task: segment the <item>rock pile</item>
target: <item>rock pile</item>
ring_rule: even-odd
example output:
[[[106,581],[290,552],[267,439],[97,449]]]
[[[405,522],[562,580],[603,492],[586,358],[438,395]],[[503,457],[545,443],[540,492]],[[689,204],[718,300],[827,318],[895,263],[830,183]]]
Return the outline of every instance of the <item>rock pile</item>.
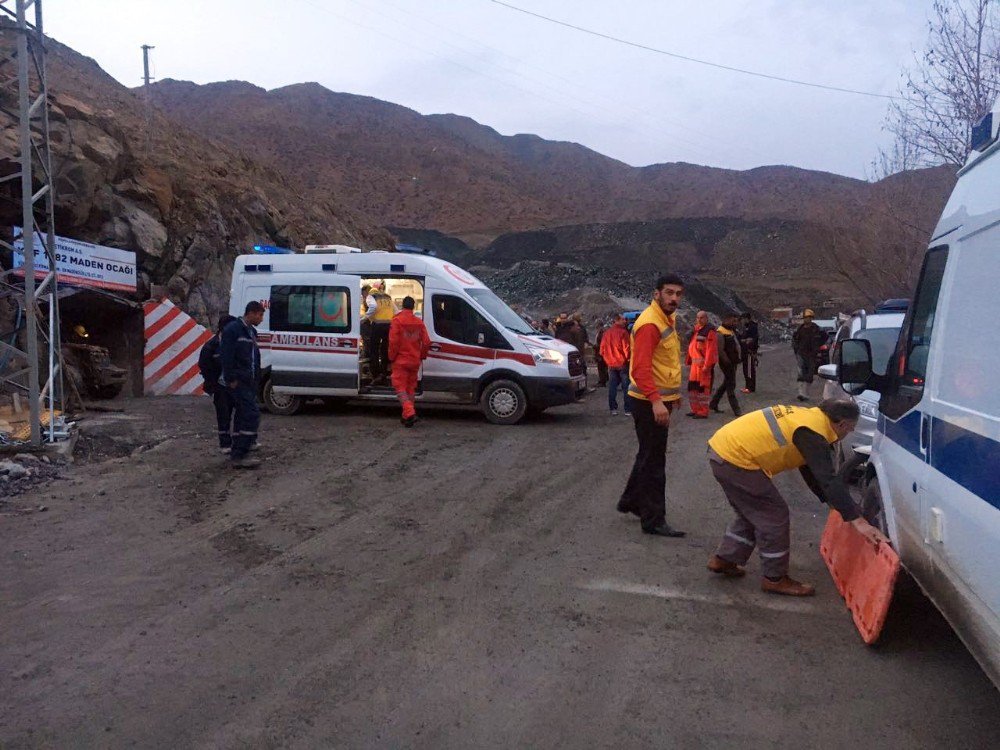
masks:
[[[0,503],[6,498],[13,497],[21,494],[30,488],[48,481],[58,474],[60,467],[54,463],[46,456],[37,456],[21,452],[8,459],[0,458]]]
[[[483,266],[470,269],[502,298],[521,312],[534,319],[551,318],[562,312],[580,312],[590,327],[620,311],[640,309],[648,303],[655,278],[649,272],[523,260],[504,270]],[[686,293],[680,313],[682,320],[692,319],[695,311],[704,309],[716,315],[728,309],[743,311],[749,308],[730,290],[686,277]]]
[[[55,179],[57,234],[68,237],[136,252],[140,276],[140,296],[146,296],[152,284],[165,286],[173,300],[204,324],[227,309],[233,258],[259,243],[299,248],[306,243],[344,243],[376,249],[390,249],[393,241],[389,233],[355,211],[340,206],[335,199],[305,201],[287,180],[252,157],[205,139],[171,121],[156,111],[148,112],[141,97],[117,83],[94,63],[52,40],[49,50],[51,144]],[[6,94],[0,90],[0,179],[19,171],[16,122],[8,114],[17,110],[16,101],[1,100]],[[5,194],[18,186],[15,180],[0,187],[0,211],[0,237],[10,241],[10,226],[21,224],[18,196]],[[14,35],[0,35],[0,55],[9,54]]]

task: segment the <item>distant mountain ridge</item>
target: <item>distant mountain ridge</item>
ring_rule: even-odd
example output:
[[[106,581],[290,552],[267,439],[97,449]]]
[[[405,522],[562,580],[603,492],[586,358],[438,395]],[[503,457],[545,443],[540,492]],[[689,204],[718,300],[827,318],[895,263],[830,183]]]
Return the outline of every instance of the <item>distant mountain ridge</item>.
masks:
[[[332,92],[315,83],[296,84],[268,91],[244,82],[226,82],[201,85],[167,79],[153,84],[154,100],[167,114],[199,132],[277,162],[273,165],[297,176],[310,187],[339,190],[343,200],[391,225],[430,228],[457,235],[487,235],[559,224],[712,216],[808,219],[815,200],[841,200],[873,189],[869,182],[781,165],[738,172],[677,162],[635,168],[575,143],[549,141],[529,133],[506,136],[469,118],[451,114],[425,116],[407,108],[367,97]]]
[[[296,84],[268,91],[239,80],[201,85],[167,79],[153,85],[153,99],[166,115],[203,135],[222,142],[268,164],[308,196],[332,198],[388,226],[437,231],[460,238],[481,251],[476,262],[499,264],[533,258],[538,232],[557,232],[560,258],[585,261],[595,247],[617,267],[670,263],[671,253],[681,252],[694,273],[715,275],[759,305],[807,301],[825,295],[846,306],[885,293],[903,293],[920,248],[927,239],[955,178],[951,168],[938,168],[900,174],[876,183],[788,166],[768,166],[741,171],[678,163],[633,167],[575,143],[550,141],[529,133],[506,136],[467,117],[451,114],[423,115],[408,108],[364,96],[333,92],[316,83]],[[676,238],[698,229],[680,225],[699,219],[734,228],[695,252]],[[784,222],[780,251],[774,248],[774,224]],[[662,259],[656,257],[659,230],[664,230]],[[636,234],[634,222],[654,223]],[[602,245],[599,234],[614,238]],[[772,279],[759,289],[760,278]]]

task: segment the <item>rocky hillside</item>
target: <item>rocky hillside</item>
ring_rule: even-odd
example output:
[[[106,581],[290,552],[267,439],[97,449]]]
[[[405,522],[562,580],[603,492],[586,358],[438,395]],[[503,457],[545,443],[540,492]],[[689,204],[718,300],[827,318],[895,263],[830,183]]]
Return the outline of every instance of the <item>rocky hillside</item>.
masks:
[[[239,81],[200,85],[167,80],[154,85],[155,101],[162,110],[191,128],[265,160],[308,195],[333,196],[391,226],[402,238],[433,230],[462,239],[473,253],[472,261],[502,266],[526,259],[550,259],[634,268],[674,266],[732,284],[756,305],[817,304],[817,298],[848,306],[889,294],[905,294],[917,259],[955,178],[948,168],[907,173],[875,183],[779,165],[738,172],[680,163],[634,168],[576,144],[548,141],[532,135],[505,136],[464,116],[429,115],[366,97],[332,92],[313,82],[268,91]],[[447,253],[468,256],[458,245],[423,234]]]
[[[391,235],[363,214],[329,196],[302,201],[298,186],[274,169],[172,121],[156,110],[148,119],[143,100],[102,71],[95,62],[51,41],[49,55],[53,157],[57,198],[57,231],[61,235],[136,251],[146,293],[150,284],[165,284],[172,298],[205,323],[228,307],[229,276],[234,257],[256,243],[296,246],[311,242],[340,242],[376,248],[391,247]],[[0,112],[0,177],[16,172],[17,137],[15,121]],[[9,241],[10,226],[21,223],[13,182],[0,186],[0,229]],[[13,40],[7,35],[0,36],[0,54],[6,55]],[[3,101],[3,108],[16,111],[16,101]]]

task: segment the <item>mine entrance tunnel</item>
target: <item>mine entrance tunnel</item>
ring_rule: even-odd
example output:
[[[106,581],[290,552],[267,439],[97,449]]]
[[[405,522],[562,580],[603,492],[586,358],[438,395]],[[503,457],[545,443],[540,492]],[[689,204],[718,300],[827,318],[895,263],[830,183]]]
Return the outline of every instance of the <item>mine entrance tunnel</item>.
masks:
[[[120,395],[141,396],[143,392],[143,361],[144,335],[142,306],[133,300],[103,291],[65,287],[60,290],[59,308],[60,316],[60,333],[67,376],[83,399],[108,399]]]

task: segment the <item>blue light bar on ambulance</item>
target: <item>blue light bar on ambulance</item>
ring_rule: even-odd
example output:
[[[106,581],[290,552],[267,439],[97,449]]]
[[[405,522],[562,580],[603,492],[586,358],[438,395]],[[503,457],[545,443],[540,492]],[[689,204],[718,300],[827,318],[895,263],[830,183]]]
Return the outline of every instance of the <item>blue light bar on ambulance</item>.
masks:
[[[281,254],[294,254],[294,250],[268,245],[253,245],[253,252],[256,254],[274,255]]]

